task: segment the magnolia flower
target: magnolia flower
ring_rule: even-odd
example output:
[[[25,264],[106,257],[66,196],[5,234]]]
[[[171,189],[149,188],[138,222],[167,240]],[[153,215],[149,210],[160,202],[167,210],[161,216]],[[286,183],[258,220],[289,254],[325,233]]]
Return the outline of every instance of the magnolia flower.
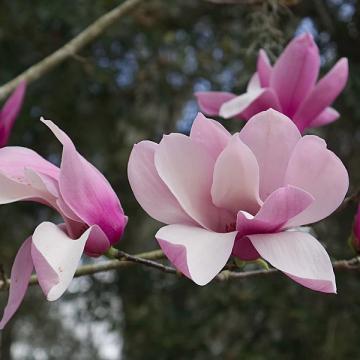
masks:
[[[353,231],[353,233],[351,239],[351,244],[354,250],[358,253],[360,253],[360,204],[358,207],[357,213],[354,220]]]
[[[339,113],[330,106],[346,85],[348,74],[348,63],[346,58],[340,59],[335,65],[320,81],[316,83],[319,74],[320,60],[319,51],[311,35],[305,34],[292,40],[272,67],[264,50],[260,50],[257,62],[257,70],[248,84],[246,93],[239,96],[226,92],[199,92],[195,94],[201,110],[208,115],[219,115],[225,118],[236,117],[247,120],[257,113],[270,108],[277,110],[291,118],[301,132],[308,128],[321,126],[333,122],[339,117]]]
[[[130,184],[137,200],[146,212],[155,219],[168,225],[161,228],[156,234],[156,238],[165,254],[178,270],[199,285],[205,285],[220,272],[232,254],[243,260],[262,258],[297,282],[311,289],[329,293],[337,291],[331,262],[323,246],[307,232],[299,231],[296,227],[318,221],[328,216],[341,204],[348,189],[348,175],[344,166],[337,156],[326,148],[326,143],[317,136],[302,136],[290,119],[274,110],[269,110],[258,114],[248,121],[242,130],[232,136],[217,122],[199,114],[195,120],[189,137],[176,133],[164,136],[159,144],[149,141],[142,141],[133,147],[128,166],[128,173]]]
[[[50,206],[62,216],[65,223],[58,225],[48,222],[41,223],[34,232],[23,244],[17,254],[11,272],[11,281],[9,299],[0,326],[1,330],[17,310],[26,292],[31,274],[34,267],[37,274],[39,283],[48,300],[53,301],[59,298],[70,284],[83,253],[93,257],[99,256],[105,252],[115,243],[120,240],[127,222],[127,218],[124,213],[119,200],[109,183],[101,173],[78,153],[70,138],[52,122],[42,119],[43,123],[48,126],[63,146],[62,160],[60,168],[52,164],[30,149],[19,147],[7,147],[0,149],[0,203],[5,204],[21,200],[34,201]]]
[[[23,101],[25,93],[26,87],[25,82],[21,82],[13,93],[6,102],[3,107],[0,111],[0,147],[4,147],[8,142],[8,140],[16,119],[20,111]]]

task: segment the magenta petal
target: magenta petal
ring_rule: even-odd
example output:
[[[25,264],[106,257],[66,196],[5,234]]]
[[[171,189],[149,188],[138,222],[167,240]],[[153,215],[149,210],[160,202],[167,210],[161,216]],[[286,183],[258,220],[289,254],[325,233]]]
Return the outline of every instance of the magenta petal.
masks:
[[[220,214],[220,210],[213,205],[210,193],[215,160],[202,145],[181,134],[172,134],[164,136],[156,150],[155,155],[155,164],[158,174],[173,194],[187,214],[203,227],[215,231],[220,229],[221,225]]]
[[[270,194],[257,214],[252,218],[250,218],[241,212],[238,212],[236,229],[238,230],[239,234],[243,236],[253,234],[257,234],[275,232],[286,226],[287,222],[310,206],[314,201],[314,197],[302,189],[292,186],[287,186],[278,189],[271,194]]]
[[[326,251],[320,243],[308,233],[293,231],[288,231],[274,234],[250,235],[249,237],[252,243],[261,256],[273,266],[283,272],[297,282],[310,289],[327,293],[336,293],[336,286],[334,273],[330,259]]]
[[[201,144],[216,158],[227,145],[231,138],[231,134],[217,121],[207,118],[199,112],[195,119],[191,129],[190,136],[191,140],[195,141]]]
[[[331,123],[338,119],[340,115],[338,111],[331,107],[328,107],[320,113],[310,124],[309,127],[313,128],[316,127],[320,127]]]
[[[254,155],[248,147],[235,135],[224,150],[219,156],[215,164],[213,176],[213,181],[211,189],[212,202],[218,207],[226,209],[236,214],[241,209],[253,213],[257,212],[261,205],[261,201],[259,197],[259,169],[258,164]]]
[[[261,257],[260,256],[260,255],[255,248],[251,242],[248,237],[244,236],[238,235],[235,241],[235,243],[232,251],[232,255],[235,256],[244,261],[252,261],[256,260]]]
[[[109,249],[111,245],[106,235],[98,225],[93,225],[92,227],[91,225],[91,230],[85,245],[84,252],[87,256],[94,257],[98,257],[102,255],[109,250]],[[76,236],[79,237],[80,235]]]
[[[157,172],[154,161],[154,155],[158,145],[150,141],[142,141],[134,146],[129,158],[128,167],[128,178],[133,192],[136,199],[142,207],[150,216],[159,221],[168,224],[174,223],[193,224],[197,223],[183,210],[178,201],[160,177]]]
[[[35,270],[38,276],[39,283],[48,300],[52,301],[56,300],[65,292],[73,278],[83,252],[86,243],[93,228],[88,229],[77,239],[72,239],[58,226],[49,222],[44,222],[37,227],[33,235],[32,252]]]
[[[111,186],[104,176],[91,164],[78,153],[70,138],[59,128],[52,122],[47,120],[43,120],[44,124],[48,126],[50,129],[63,145],[63,151],[59,181],[60,192],[63,199],[66,203],[76,215],[89,225],[99,225],[106,234],[109,240],[112,244],[118,241],[123,233],[127,220],[121,207],[119,200]]]
[[[295,38],[290,42],[274,65],[271,76],[270,85],[276,92],[283,110],[283,113],[291,117],[293,116],[301,103],[311,90],[315,83],[319,72],[320,60],[319,51],[311,35],[305,34]]]
[[[267,87],[269,86],[272,69],[272,67],[270,63],[270,61],[266,53],[263,49],[261,49],[258,56],[257,63],[257,71],[259,78],[261,87]]]
[[[222,270],[230,256],[237,232],[223,233],[218,233],[210,231],[197,227],[181,225],[169,225],[160,229],[156,234],[156,238],[165,254],[168,258],[179,271],[199,285],[205,285],[209,282]]]
[[[217,92],[199,92],[195,93],[200,109],[204,113],[211,116],[215,116],[219,115],[219,111],[222,104],[237,96],[231,93],[225,92]]]
[[[4,329],[4,328],[8,322],[13,316],[19,307],[26,293],[33,268],[33,264],[31,256],[31,237],[29,237],[22,245],[19,250],[14,261],[11,272],[11,279],[8,302],[4,311],[3,317],[0,323],[0,330]]]
[[[258,253],[246,235],[266,233],[277,232],[282,228],[286,227],[288,221],[292,218],[306,209],[315,200],[310,194],[298,188],[289,186],[278,189],[268,196],[258,213],[253,217],[243,211],[239,211],[237,218],[236,228],[239,232],[233,250],[233,254],[243,260],[254,260],[260,257]]]
[[[314,119],[320,115],[322,111],[332,103],[344,88],[347,82],[348,76],[348,62],[346,58],[341,58],[334,66],[315,86],[302,103],[294,117],[294,121],[301,131],[305,130],[311,123]]]
[[[290,156],[295,146],[301,137],[300,133],[292,121],[284,115],[274,110],[268,110],[257,115],[249,120],[239,134],[241,140],[249,147],[256,157],[259,166],[260,174],[260,196],[263,201],[268,195],[278,188],[284,185],[284,178]]]
[[[356,238],[355,240],[358,245],[357,247],[359,247],[360,237],[360,206],[359,204],[356,215],[355,216],[354,223],[354,227],[353,231]]]
[[[289,222],[289,226],[298,226],[319,221],[326,217],[336,210],[343,200],[348,189],[349,181],[347,171],[341,161],[334,153],[327,149],[325,141],[316,136],[304,136],[297,144],[289,161],[285,176],[285,183],[291,185],[301,188],[311,194],[316,200],[306,210],[295,217]]]
[[[12,129],[14,125],[16,119],[21,109],[25,93],[26,87],[25,81],[21,82],[13,93],[6,102],[0,112],[0,147],[4,147],[7,143]]]

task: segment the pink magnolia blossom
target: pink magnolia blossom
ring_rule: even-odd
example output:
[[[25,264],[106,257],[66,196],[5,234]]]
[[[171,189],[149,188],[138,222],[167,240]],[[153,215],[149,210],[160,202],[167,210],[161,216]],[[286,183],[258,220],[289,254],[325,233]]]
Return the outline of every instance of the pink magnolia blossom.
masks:
[[[23,101],[26,89],[26,82],[21,82],[13,93],[6,102],[0,111],[0,147],[6,146],[16,119],[20,111]]]
[[[0,203],[4,204],[22,200],[38,202],[49,206],[56,210],[64,220],[63,224],[58,225],[48,222],[41,223],[35,230],[32,236],[25,241],[18,252],[11,271],[11,281],[9,299],[0,326],[1,330],[17,310],[27,290],[29,279],[34,267],[37,274],[40,286],[50,302],[59,298],[70,284],[83,253],[93,257],[99,256],[105,252],[115,243],[120,240],[127,222],[127,218],[124,213],[119,200],[111,186],[105,178],[97,169],[78,153],[71,139],[51,121],[41,119],[48,126],[63,146],[62,160],[60,168],[52,164],[30,149],[19,147],[5,147],[0,150]]]
[[[176,133],[164,136],[159,144],[149,141],[143,141],[135,145],[130,156],[128,171],[130,184],[137,200],[146,212],[155,219],[168,225],[161,228],[156,234],[156,238],[165,254],[178,270],[199,285],[205,285],[219,273],[232,255],[244,260],[263,258],[295,281],[311,289],[324,292],[336,292],[335,279],[331,262],[323,246],[313,237],[297,227],[318,221],[328,216],[341,204],[348,189],[348,174],[343,164],[335,154],[327,149],[325,141],[316,136],[301,136],[300,132],[290,119],[274,109],[259,113],[250,119],[241,131],[231,136],[222,125],[199,114],[195,120],[189,137]]]
[[[288,45],[272,67],[264,50],[260,50],[257,62],[257,70],[248,84],[246,93],[239,96],[226,92],[199,92],[195,94],[201,110],[208,115],[219,115],[225,118],[235,117],[247,120],[259,112],[272,108],[281,112],[291,118],[301,132],[308,128],[321,126],[333,122],[339,117],[339,113],[330,106],[346,85],[348,74],[348,63],[346,58],[340,59],[335,65],[321,80],[316,83],[318,77],[320,64],[319,50],[311,35],[305,34],[294,38]]]
[[[354,222],[352,239],[352,245],[354,249],[357,253],[360,253],[360,206],[359,204],[358,209],[355,218]]]

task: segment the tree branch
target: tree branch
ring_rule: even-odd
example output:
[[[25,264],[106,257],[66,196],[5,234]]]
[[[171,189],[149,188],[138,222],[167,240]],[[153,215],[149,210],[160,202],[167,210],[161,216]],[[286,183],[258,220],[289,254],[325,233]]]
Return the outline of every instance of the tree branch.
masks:
[[[87,276],[88,275],[115,270],[137,264],[156,269],[163,272],[179,276],[183,276],[175,268],[163,265],[163,264],[153,260],[164,258],[164,253],[160,250],[152,251],[135,255],[128,254],[122,251],[117,250],[111,255],[117,259],[90,264],[79,267],[75,274],[75,277]],[[271,275],[279,273],[279,270],[272,268],[268,270],[236,271],[224,270],[219,273],[216,278],[217,281],[225,281],[233,279],[244,279]],[[351,259],[334,261],[333,264],[334,270],[339,271],[360,271],[360,257],[356,257]],[[7,278],[3,278],[0,282],[0,291],[8,289],[10,282]],[[33,275],[30,280],[30,285],[34,285],[38,284],[37,276]]]
[[[70,57],[73,56],[81,49],[91,42],[112,25],[120,18],[125,15],[143,0],[127,0],[99,18],[74,38],[62,47],[36,64],[32,66],[12,80],[0,87],[0,101],[8,95],[16,88],[21,81],[25,81],[28,84],[36,80]]]

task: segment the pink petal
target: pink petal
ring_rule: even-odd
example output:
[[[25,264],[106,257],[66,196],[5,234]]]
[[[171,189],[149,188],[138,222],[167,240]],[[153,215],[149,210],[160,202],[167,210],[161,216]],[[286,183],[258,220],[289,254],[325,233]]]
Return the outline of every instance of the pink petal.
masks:
[[[21,109],[25,93],[26,87],[26,82],[21,82],[13,93],[6,102],[0,112],[0,147],[4,147],[7,143],[16,119]]]
[[[237,232],[221,233],[217,233],[200,228],[183,225],[169,225],[160,229],[156,234],[156,238],[165,254],[177,269],[189,278],[199,285],[205,285],[211,281],[222,269],[225,265],[231,254],[232,249]]]
[[[111,245],[106,235],[98,225],[93,225],[87,241],[85,246],[84,253],[88,256],[94,257],[98,257],[102,255],[109,250],[109,249]]]
[[[155,153],[155,165],[159,175],[178,201],[187,214],[193,218],[201,226],[215,231],[222,226],[220,215],[220,210],[216,208],[212,202],[210,193],[211,189],[214,165],[215,160],[206,150],[202,145],[181,134],[172,134],[164,136]]]
[[[267,87],[269,86],[272,69],[272,67],[270,63],[270,61],[265,51],[266,50],[260,49],[257,61],[257,71],[259,78],[261,87]]]
[[[211,193],[213,203],[218,207],[226,209],[236,214],[240,210],[244,210],[249,212],[256,213],[261,205],[261,201],[259,197],[259,168],[255,156],[247,146],[235,135],[228,145],[220,155],[215,163]]]
[[[240,234],[237,235],[234,246],[232,251],[232,255],[235,256],[244,261],[252,261],[256,260],[260,258],[260,255],[255,248],[251,242],[248,237],[245,237]]]
[[[316,117],[318,117],[325,108],[332,104],[332,103],[344,88],[347,82],[348,76],[348,62],[346,58],[341,58],[335,65],[316,85],[302,103],[294,117],[294,121],[301,131],[307,128]]]
[[[290,221],[289,226],[298,226],[319,221],[331,214],[342,202],[347,192],[349,183],[348,174],[346,169],[339,158],[332,152],[327,150],[325,141],[316,136],[305,136],[299,141],[294,150],[289,162],[285,177],[285,183],[296,186],[310,193],[315,199],[312,205],[308,207],[305,211],[298,215]]]
[[[261,89],[260,80],[258,74],[259,73],[254,73],[250,79],[247,86],[246,91],[247,92],[257,91],[257,90]]]
[[[319,72],[320,60],[319,51],[311,35],[305,34],[296,38],[290,42],[274,65],[271,76],[270,85],[277,94],[284,114],[292,117],[305,97],[310,92],[316,81]]]
[[[93,228],[86,229],[79,239],[73,240],[60,228],[56,225],[49,222],[42,222],[36,229],[33,235],[33,247],[32,252],[35,269],[38,276],[39,283],[46,296],[49,301],[55,301],[65,292],[74,276],[84,250],[85,245]]]
[[[328,107],[320,113],[310,124],[309,127],[313,128],[316,127],[320,127],[331,123],[338,119],[340,115],[335,109],[331,107]]]
[[[360,237],[360,206],[359,204],[356,215],[355,216],[354,223],[354,227],[353,231],[356,238],[355,240],[358,245],[357,247],[359,247]]]
[[[127,220],[121,207],[119,200],[111,186],[104,176],[91,164],[78,153],[74,145],[69,137],[51,121],[46,120],[42,120],[50,129],[63,145],[63,151],[59,183],[60,191],[63,199],[66,203],[76,215],[89,225],[99,225],[107,236],[111,244],[117,242],[122,236]]]
[[[287,186],[278,189],[268,196],[258,213],[251,219],[242,212],[239,212],[237,218],[237,224],[236,228],[240,234],[245,235],[275,232],[287,226],[288,221],[308,208],[315,200],[312,195],[301,189],[293,186]]]
[[[190,135],[190,139],[199,143],[203,145],[207,150],[210,153],[216,158],[227,145],[231,138],[231,134],[217,121],[212,120],[207,118],[199,112],[195,119],[191,129]]]
[[[31,237],[29,237],[22,245],[17,254],[12,267],[11,274],[11,279],[8,302],[5,308],[4,313],[2,319],[0,323],[0,330],[4,329],[4,328],[8,322],[14,315],[21,304],[24,297],[26,293],[33,268],[33,264],[31,256]]]
[[[225,92],[213,92],[199,92],[195,93],[200,109],[204,113],[211,116],[215,116],[219,115],[220,106],[225,102],[237,96],[231,93]]]
[[[267,89],[259,88],[246,93],[242,95],[236,97],[226,102],[221,106],[220,110],[219,115],[225,118],[229,118],[233,117],[237,115],[241,115],[244,119],[248,119],[259,112],[266,110],[270,108],[276,109],[280,109],[278,101],[275,94],[271,89]]]
[[[305,210],[315,200],[310,194],[298,188],[290,186],[286,186],[278,189],[268,196],[258,213],[253,217],[242,211],[238,213],[237,218],[236,229],[239,231],[232,254],[243,260],[254,260],[259,258],[259,254],[245,235],[277,232],[282,228],[286,227],[288,221],[298,214]]]
[[[249,235],[249,237],[252,243],[261,256],[273,266],[283,272],[295,281],[310,289],[327,293],[336,293],[336,286],[334,273],[330,259],[326,251],[320,243],[308,233],[293,231],[289,231],[273,234]]]
[[[128,176],[131,187],[136,199],[145,211],[153,218],[161,222],[168,224],[176,223],[191,224],[197,223],[184,211],[175,197],[160,177],[157,172],[154,161],[154,155],[158,145],[150,141],[142,141],[134,146],[129,158],[128,167]]]
[[[27,148],[21,147],[9,146],[4,148],[0,149],[0,171],[10,178],[18,181],[23,183],[24,175],[24,169],[29,168],[39,173],[44,174],[57,180],[59,176],[59,168],[54,165],[42,157],[34,151]]]
[[[268,110],[257,115],[250,119],[241,131],[239,135],[241,140],[249,147],[254,154],[259,165],[260,173],[260,198],[264,201],[268,195],[278,188],[284,185],[284,177],[290,156],[296,144],[300,140],[301,136],[298,130],[291,120],[279,112],[272,110]]]
[[[0,183],[3,183],[0,187],[0,203],[7,203],[22,200],[32,200],[47,204],[54,207],[54,197],[56,197],[58,192],[57,187],[57,181],[59,174],[59,169],[55,166],[30,149],[19,147],[5,147],[0,150]]]
[[[31,200],[35,201],[42,202],[42,194],[35,188],[31,186],[26,182],[20,183],[9,178],[0,172],[0,204],[5,204],[14,202],[22,200]]]

